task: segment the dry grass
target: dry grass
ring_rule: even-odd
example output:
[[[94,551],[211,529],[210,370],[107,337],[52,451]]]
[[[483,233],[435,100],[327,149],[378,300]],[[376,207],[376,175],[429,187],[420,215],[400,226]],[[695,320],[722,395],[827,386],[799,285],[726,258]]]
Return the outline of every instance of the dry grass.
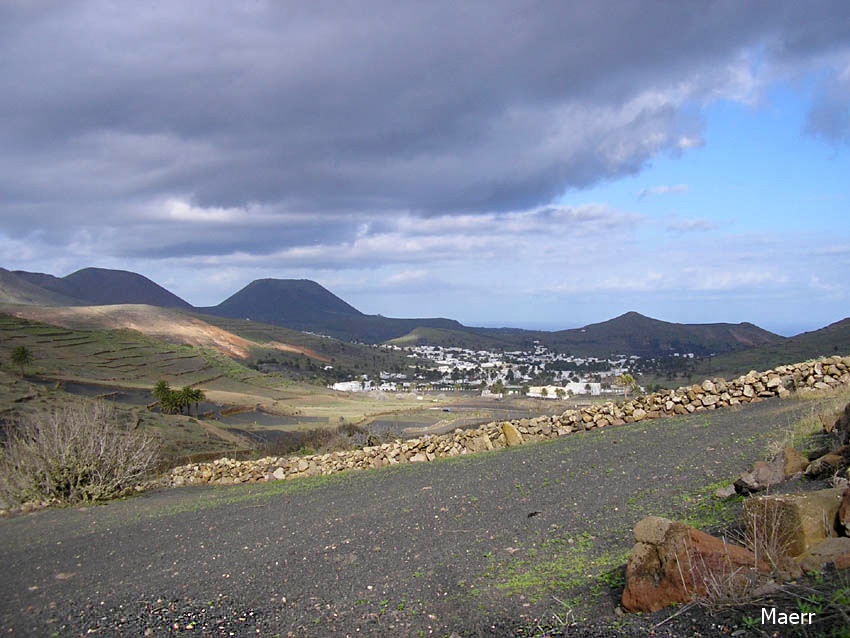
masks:
[[[772,458],[786,447],[790,447],[802,452],[814,442],[819,442],[819,436],[823,435],[825,424],[834,422],[850,401],[850,387],[840,386],[831,390],[819,390],[793,394],[796,400],[809,402],[812,406],[806,415],[780,429],[777,438],[768,443],[766,454],[766,458]]]
[[[766,562],[774,572],[780,570],[789,558],[789,549],[792,543],[792,534],[783,508],[778,506],[770,507],[769,506],[745,508],[745,519],[744,544],[755,555],[757,562]]]
[[[692,549],[686,540],[683,562],[676,554],[676,564],[683,589],[691,596],[693,602],[713,608],[737,605],[743,600],[752,600],[764,583],[764,578],[759,572],[756,566],[760,564],[757,558],[752,566],[735,564],[731,559],[727,550],[723,556],[706,556]],[[729,541],[724,536],[722,540],[724,547],[728,547]]]
[[[159,444],[153,437],[140,431],[122,427],[117,423],[117,414],[112,406],[103,402],[78,400],[59,405],[51,410],[25,416],[11,428],[0,454],[0,497],[11,504],[54,502],[74,503],[109,499],[140,483],[157,465],[159,457]]]

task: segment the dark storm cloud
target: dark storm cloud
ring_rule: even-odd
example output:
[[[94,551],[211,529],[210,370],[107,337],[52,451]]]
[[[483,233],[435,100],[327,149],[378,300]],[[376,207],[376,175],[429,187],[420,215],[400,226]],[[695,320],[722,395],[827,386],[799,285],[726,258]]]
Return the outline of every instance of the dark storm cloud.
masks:
[[[691,105],[748,91],[746,51],[760,49],[763,63],[828,55],[847,45],[850,7],[846,2],[657,3],[644,1],[567,3],[505,2],[223,2],[201,1],[128,3],[103,1],[7,2],[0,4],[0,230],[19,237],[37,228],[57,244],[65,234],[87,228],[94,236],[106,227],[152,231],[157,240],[117,241],[113,250],[136,254],[265,252],[353,235],[360,216],[407,213],[427,215],[513,211],[549,204],[560,192],[637,171],[658,152],[683,150],[699,142],[701,125]],[[201,209],[245,210],[240,228],[194,219],[170,221],[156,214],[155,207],[172,198]],[[286,214],[320,223],[279,233],[268,217]],[[846,134],[833,126],[820,116],[812,127],[822,134]]]

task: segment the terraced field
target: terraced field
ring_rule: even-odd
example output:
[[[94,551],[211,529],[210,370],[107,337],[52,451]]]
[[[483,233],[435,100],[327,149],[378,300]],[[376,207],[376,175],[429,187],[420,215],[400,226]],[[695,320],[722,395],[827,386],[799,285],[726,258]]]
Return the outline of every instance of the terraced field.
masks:
[[[171,378],[183,385],[196,384],[221,376],[221,372],[211,365],[202,352],[189,346],[174,346],[146,337],[140,333],[128,330],[104,331],[74,330],[34,322],[6,315],[0,315],[0,355],[6,361],[12,349],[22,345],[32,352],[35,362],[33,370],[62,380],[84,380],[133,386],[149,386],[161,378]]]

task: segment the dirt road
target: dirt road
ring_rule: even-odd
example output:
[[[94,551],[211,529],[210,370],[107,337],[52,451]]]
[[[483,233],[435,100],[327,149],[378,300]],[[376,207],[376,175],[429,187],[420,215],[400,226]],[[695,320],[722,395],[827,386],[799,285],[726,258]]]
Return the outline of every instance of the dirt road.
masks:
[[[802,413],[813,410],[809,402],[773,400],[744,407],[598,430],[549,442],[442,461],[307,480],[243,486],[165,490],[97,507],[51,510],[0,520],[0,631],[16,636],[133,635],[337,636],[352,635],[514,635],[570,619],[613,620],[621,570],[632,543],[631,528],[644,515],[710,514],[712,502],[698,499],[714,484],[731,480],[765,452],[766,445]]]

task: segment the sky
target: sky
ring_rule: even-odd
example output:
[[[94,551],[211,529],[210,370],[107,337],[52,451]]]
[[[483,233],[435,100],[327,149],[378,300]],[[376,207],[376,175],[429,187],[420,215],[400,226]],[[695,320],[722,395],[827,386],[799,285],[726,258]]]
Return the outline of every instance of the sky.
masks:
[[[832,1],[580,2],[362,0],[357,2],[205,1],[3,0],[0,17],[0,268],[65,275],[88,266],[138,271],[196,306],[215,305],[257,278],[312,278],[365,313],[399,317],[451,317],[469,325],[561,329],[602,321],[632,310],[669,322],[749,322],[788,336],[850,317],[850,2]]]

